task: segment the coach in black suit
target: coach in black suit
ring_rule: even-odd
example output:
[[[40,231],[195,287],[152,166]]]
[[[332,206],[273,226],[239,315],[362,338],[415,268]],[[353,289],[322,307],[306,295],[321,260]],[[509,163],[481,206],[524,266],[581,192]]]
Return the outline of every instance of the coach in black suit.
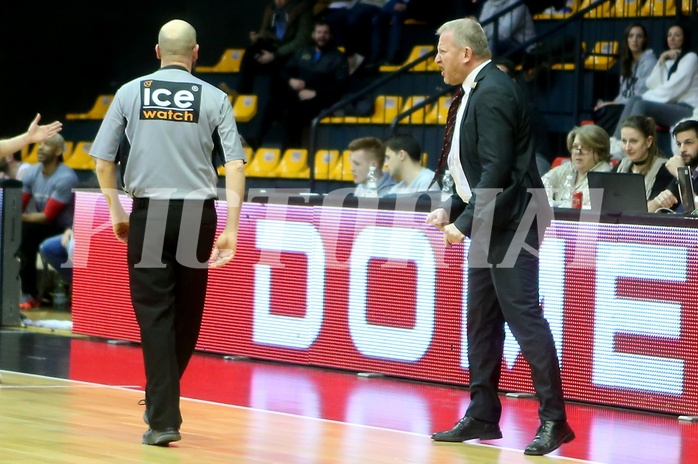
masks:
[[[443,230],[446,247],[463,241],[467,235],[471,240],[468,258],[468,285],[467,330],[471,401],[464,417],[450,430],[432,434],[433,440],[454,442],[475,439],[496,439],[502,436],[498,423],[501,415],[501,404],[498,393],[504,342],[504,323],[508,323],[531,369],[534,388],[540,403],[539,413],[541,424],[534,439],[524,452],[530,455],[543,455],[574,439],[574,433],[567,422],[558,359],[551,331],[540,307],[538,285],[539,266],[538,257],[539,240],[551,216],[535,160],[533,131],[525,97],[516,84],[493,64],[484,31],[476,21],[465,18],[444,23],[437,32],[440,37],[436,59],[446,84],[463,86],[464,96],[459,105],[451,143],[448,127],[443,157],[454,177],[457,193],[452,197],[450,214],[442,207],[429,214],[426,221]]]

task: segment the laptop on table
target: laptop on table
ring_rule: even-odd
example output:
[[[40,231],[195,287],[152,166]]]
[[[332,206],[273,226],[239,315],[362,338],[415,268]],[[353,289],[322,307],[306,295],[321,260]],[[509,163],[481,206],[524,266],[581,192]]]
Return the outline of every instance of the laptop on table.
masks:
[[[645,185],[644,182],[644,176],[637,174],[629,173],[607,172],[601,172],[589,171],[587,175],[590,192],[591,208],[595,210],[599,210],[603,213],[648,213]],[[596,189],[602,189],[601,203],[598,205],[598,192],[594,193]]]

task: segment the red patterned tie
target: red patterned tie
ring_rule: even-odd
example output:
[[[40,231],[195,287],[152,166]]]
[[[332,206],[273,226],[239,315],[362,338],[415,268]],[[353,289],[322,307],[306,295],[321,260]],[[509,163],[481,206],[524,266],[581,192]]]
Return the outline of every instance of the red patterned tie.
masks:
[[[448,111],[444,139],[442,150],[435,170],[435,175],[432,184],[438,179],[440,172],[444,169],[447,164],[448,156],[451,149],[451,145],[457,116],[458,109],[464,94],[463,87],[459,85],[453,96]]]

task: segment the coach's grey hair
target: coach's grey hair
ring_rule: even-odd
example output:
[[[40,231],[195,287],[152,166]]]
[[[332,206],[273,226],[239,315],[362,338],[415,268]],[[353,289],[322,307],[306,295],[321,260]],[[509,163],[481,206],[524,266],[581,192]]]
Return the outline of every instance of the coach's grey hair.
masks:
[[[453,39],[455,44],[462,47],[470,47],[475,55],[488,58],[492,56],[488,44],[487,37],[481,25],[476,21],[470,18],[463,18],[449,21],[438,28],[437,33],[439,36],[445,32],[449,31],[453,31]]]

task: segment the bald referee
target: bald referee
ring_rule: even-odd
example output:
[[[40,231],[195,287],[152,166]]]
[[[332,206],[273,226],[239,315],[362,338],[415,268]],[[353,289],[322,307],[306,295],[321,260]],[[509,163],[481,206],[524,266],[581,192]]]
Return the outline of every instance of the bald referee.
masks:
[[[164,446],[181,439],[180,380],[194,351],[201,325],[209,267],[220,267],[232,259],[236,249],[240,211],[245,187],[244,167],[245,155],[229,101],[225,93],[190,74],[199,52],[195,28],[181,20],[172,20],[161,27],[155,52],[162,65],[158,71],[127,83],[118,90],[93,143],[90,153],[96,160],[98,181],[108,204],[115,237],[126,244],[132,305],[140,330],[146,378],[144,421],[151,427],[143,434],[142,444]],[[214,202],[217,197],[217,175],[213,159],[225,160],[227,219],[225,228],[214,243],[217,221]],[[127,214],[121,204],[117,190],[117,161],[120,165],[125,192],[134,199],[131,214]]]

